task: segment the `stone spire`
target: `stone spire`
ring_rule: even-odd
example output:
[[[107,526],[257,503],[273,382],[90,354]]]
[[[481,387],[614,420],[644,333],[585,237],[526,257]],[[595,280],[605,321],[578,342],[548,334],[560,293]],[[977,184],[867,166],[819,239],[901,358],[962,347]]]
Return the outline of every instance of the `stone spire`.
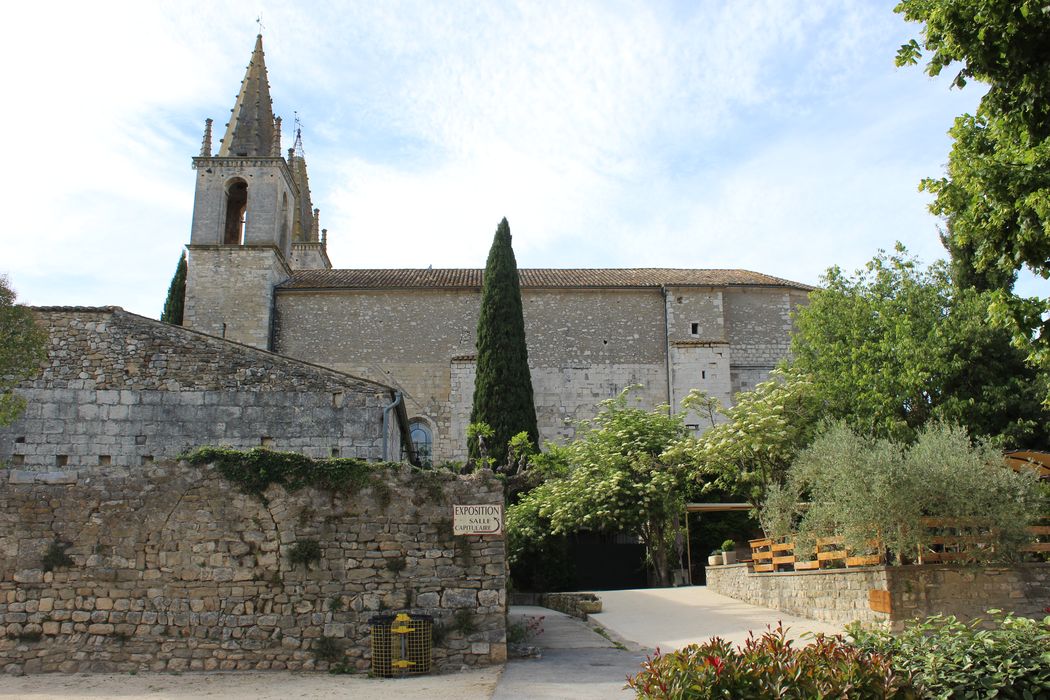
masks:
[[[288,150],[288,159],[293,181],[298,189],[298,197],[293,219],[293,242],[317,242],[317,233],[314,220],[313,207],[301,134],[301,129],[296,129],[295,145]]]
[[[201,147],[200,156],[207,158],[211,157],[212,147],[212,128],[213,120],[209,117],[205,122],[205,129]]]
[[[218,157],[272,157],[274,138],[274,119],[262,44],[262,34],[257,37],[251,60],[248,66],[218,153]]]

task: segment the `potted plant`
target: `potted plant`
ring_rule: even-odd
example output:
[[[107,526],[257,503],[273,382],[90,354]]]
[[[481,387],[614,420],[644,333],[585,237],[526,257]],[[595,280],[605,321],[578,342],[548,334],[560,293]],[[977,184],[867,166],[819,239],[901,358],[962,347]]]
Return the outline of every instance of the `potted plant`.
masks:
[[[708,558],[708,566],[716,566],[721,565],[723,561],[722,552],[720,549],[714,549],[710,554]]]
[[[727,565],[736,563],[735,541],[728,539],[722,543],[722,555],[723,563]]]

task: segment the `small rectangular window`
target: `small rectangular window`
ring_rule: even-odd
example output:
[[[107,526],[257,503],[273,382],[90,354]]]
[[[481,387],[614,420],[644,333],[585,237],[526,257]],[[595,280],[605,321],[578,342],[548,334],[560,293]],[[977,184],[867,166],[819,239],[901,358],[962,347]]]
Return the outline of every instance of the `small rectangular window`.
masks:
[[[700,331],[700,325],[697,321],[690,324],[690,333],[694,336],[698,336]]]
[[[57,455],[55,461],[56,467],[64,467],[68,465],[68,459],[69,461],[68,455]]]
[[[147,435],[137,435],[135,439],[135,445],[145,445],[147,441]]]
[[[706,372],[707,371],[703,370],[701,372],[701,377],[702,379],[706,379]]]
[[[261,436],[260,441],[260,445],[264,447],[271,447],[273,443],[273,438],[269,436]]]
[[[15,438],[14,442],[17,444],[23,444],[27,441],[26,440],[25,436],[20,436]]]
[[[141,458],[141,465],[148,465],[153,463],[154,459],[153,455],[143,455]]]
[[[340,457],[340,448],[336,447],[331,447],[330,450],[330,457],[332,458],[336,458]]]
[[[99,466],[110,466],[112,461],[110,455],[99,455],[98,462]]]

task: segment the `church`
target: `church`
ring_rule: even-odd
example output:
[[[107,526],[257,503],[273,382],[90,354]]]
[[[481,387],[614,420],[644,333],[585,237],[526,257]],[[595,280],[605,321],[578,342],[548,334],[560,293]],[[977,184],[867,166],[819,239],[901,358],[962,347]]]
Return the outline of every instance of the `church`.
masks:
[[[416,453],[433,463],[464,459],[475,372],[475,340],[483,269],[334,269],[327,253],[327,236],[312,201],[300,132],[296,131],[292,148],[282,151],[281,119],[273,113],[262,39],[259,35],[222,139],[213,150],[212,120],[207,120],[200,154],[193,159],[196,183],[188,256],[184,325],[190,329],[392,387],[404,408]],[[519,269],[531,375],[542,442],[571,438],[576,422],[594,417],[597,403],[637,384],[643,404],[676,406],[691,389],[700,389],[731,406],[734,394],[755,387],[789,351],[792,309],[806,302],[810,286],[747,270],[653,268],[643,269],[548,269]],[[697,431],[705,427],[699,416],[686,416],[687,423]],[[282,448],[280,436],[273,436],[273,447]]]

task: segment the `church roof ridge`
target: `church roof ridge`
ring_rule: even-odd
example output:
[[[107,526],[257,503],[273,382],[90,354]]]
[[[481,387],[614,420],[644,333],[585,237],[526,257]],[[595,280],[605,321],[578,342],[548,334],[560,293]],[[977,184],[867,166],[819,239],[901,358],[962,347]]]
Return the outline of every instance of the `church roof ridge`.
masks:
[[[218,153],[219,157],[268,157],[273,155],[274,129],[274,117],[264,56],[262,38],[259,34],[249,63]]]
[[[769,275],[740,269],[648,268],[518,268],[521,288],[658,288],[664,286],[743,286],[784,287],[807,291],[814,290],[813,286]],[[284,289],[345,289],[448,288],[469,289],[480,288],[484,270],[479,268],[397,269],[360,268],[356,269],[298,270],[279,288]]]

